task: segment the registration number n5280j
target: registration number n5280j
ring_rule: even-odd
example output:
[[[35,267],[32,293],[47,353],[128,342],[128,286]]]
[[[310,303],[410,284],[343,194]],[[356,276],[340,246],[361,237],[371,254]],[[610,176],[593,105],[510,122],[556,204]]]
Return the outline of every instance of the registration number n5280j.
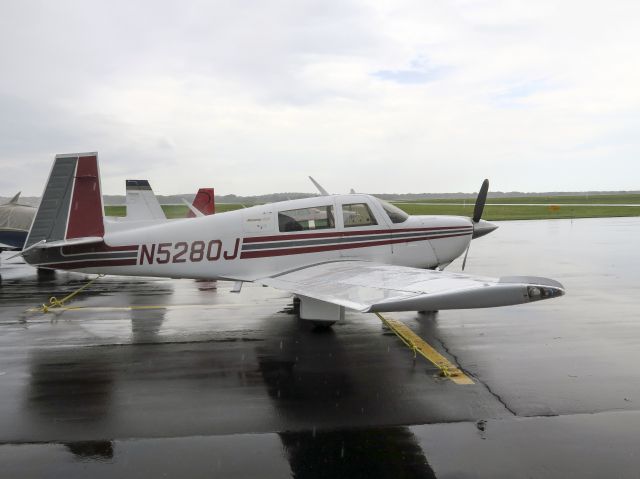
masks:
[[[154,244],[143,244],[141,247],[138,262],[139,265],[159,263],[160,264],[209,261],[211,262],[221,260],[232,260],[237,258],[240,244],[240,238],[236,238],[235,243],[232,250],[224,249],[222,240],[216,239],[207,241],[199,240],[188,242],[182,241],[174,243],[170,242],[166,242]]]

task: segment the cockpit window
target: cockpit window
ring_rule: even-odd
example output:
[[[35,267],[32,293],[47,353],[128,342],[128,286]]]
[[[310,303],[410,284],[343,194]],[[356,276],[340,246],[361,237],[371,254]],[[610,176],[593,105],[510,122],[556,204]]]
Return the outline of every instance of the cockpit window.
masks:
[[[399,208],[383,200],[379,200],[380,203],[390,219],[394,223],[402,223],[406,221],[410,216],[405,212]]]
[[[357,203],[353,204],[348,204],[342,205],[344,227],[350,227],[376,225],[378,224],[366,203]]]
[[[278,213],[279,227],[279,232],[305,231],[310,230],[335,228],[335,223],[333,206],[322,206],[318,207],[306,208],[292,210],[282,211]]]

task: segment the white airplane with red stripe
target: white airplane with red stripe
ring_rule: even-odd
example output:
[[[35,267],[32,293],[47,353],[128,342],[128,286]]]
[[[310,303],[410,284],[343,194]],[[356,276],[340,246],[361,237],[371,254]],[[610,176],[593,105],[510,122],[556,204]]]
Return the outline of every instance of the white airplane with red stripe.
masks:
[[[473,218],[454,216],[410,216],[391,205],[367,194],[327,195],[262,205],[213,215],[153,224],[117,231],[105,229],[97,153],[57,155],[22,254],[26,261],[35,266],[91,273],[236,281],[238,291],[242,282],[254,282],[290,292],[300,299],[300,317],[328,325],[344,317],[345,308],[365,312],[483,308],[519,304],[564,295],[563,285],[551,279],[525,276],[493,278],[441,271],[468,249],[471,240],[493,231],[497,226],[480,219],[488,188],[486,179],[478,198]]]

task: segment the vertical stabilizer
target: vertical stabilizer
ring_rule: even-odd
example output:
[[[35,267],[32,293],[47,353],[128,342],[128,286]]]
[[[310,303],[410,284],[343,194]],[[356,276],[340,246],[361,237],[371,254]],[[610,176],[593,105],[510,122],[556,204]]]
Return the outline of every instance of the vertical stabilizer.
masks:
[[[159,220],[165,220],[166,217],[148,181],[149,180],[126,180],[126,221]]]
[[[215,213],[215,209],[214,188],[200,188],[193,202],[192,206],[205,215],[210,215]],[[193,211],[189,211],[186,217],[192,218],[196,216]]]
[[[44,240],[53,241],[87,237],[104,237],[103,211],[97,153],[72,154],[56,155],[40,204],[25,244],[25,248]]]

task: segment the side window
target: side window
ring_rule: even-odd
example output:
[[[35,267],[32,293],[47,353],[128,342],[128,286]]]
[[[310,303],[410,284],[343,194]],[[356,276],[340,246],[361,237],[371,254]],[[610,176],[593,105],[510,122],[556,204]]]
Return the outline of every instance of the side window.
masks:
[[[342,205],[343,219],[345,227],[352,227],[374,225],[378,224],[370,209],[366,203],[357,203],[353,204],[348,204]]]
[[[283,232],[302,231],[322,229],[335,228],[335,223],[333,206],[319,206],[321,207],[305,208],[292,210],[282,211],[278,213],[279,231]]]
[[[380,199],[379,201],[391,221],[396,224],[405,222],[409,218],[408,214],[396,206],[386,202]]]

